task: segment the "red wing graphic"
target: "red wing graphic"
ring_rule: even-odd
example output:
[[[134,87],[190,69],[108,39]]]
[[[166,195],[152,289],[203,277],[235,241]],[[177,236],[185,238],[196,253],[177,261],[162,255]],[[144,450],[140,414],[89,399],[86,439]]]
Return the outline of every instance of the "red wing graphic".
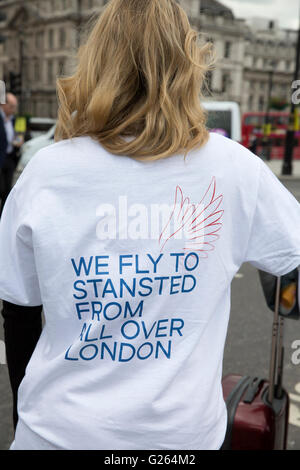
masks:
[[[220,207],[223,200],[223,195],[216,196],[216,178],[213,177],[208,189],[199,203],[195,204],[190,202],[188,197],[184,198],[182,190],[178,185],[176,189],[174,206],[169,219],[159,238],[160,247],[162,252],[168,242],[173,239],[180,239],[183,243],[182,249],[199,253],[200,257],[207,258],[208,252],[214,250],[214,243],[219,237],[218,233],[222,226],[221,220],[224,212]]]

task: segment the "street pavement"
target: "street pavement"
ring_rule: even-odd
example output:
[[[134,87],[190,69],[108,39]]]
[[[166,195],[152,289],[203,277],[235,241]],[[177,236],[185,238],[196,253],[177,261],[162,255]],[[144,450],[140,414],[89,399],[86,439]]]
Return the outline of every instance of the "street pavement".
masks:
[[[267,163],[270,168],[280,180],[289,182],[290,181],[300,180],[300,160],[295,160],[292,165],[293,169],[292,171],[292,175],[282,175],[282,160],[273,160],[264,163]]]
[[[234,373],[244,375],[257,376],[267,378],[269,373],[269,365],[271,349],[272,313],[266,306],[256,269],[249,264],[244,264],[232,283],[232,296],[231,315],[225,349],[223,368],[223,374]],[[288,446],[288,450],[300,450],[300,366],[292,363],[293,343],[300,340],[300,322],[290,320],[285,322],[285,351],[283,383],[290,395],[291,402]],[[0,450],[8,449],[13,438],[12,415],[12,398],[9,385],[7,365],[0,365]],[[283,183],[295,196],[300,202],[300,163],[296,162],[293,177],[283,177]],[[281,162],[269,162],[270,168],[280,177]],[[0,324],[0,341],[3,337],[2,318]]]

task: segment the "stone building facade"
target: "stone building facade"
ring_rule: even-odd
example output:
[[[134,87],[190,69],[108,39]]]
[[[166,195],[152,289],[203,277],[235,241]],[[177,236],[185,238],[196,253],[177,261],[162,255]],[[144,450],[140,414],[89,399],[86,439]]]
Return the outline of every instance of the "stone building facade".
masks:
[[[296,31],[286,30],[280,29],[276,22],[256,19],[250,25],[249,33],[245,37],[245,47],[243,81],[241,106],[243,110],[256,111],[264,111],[267,107],[271,88],[271,96],[280,101],[290,104],[292,91],[291,85],[292,85],[295,67],[297,35]]]
[[[21,99],[22,109],[35,116],[44,117],[55,117],[57,113],[57,103],[55,87],[57,75],[67,74],[71,71],[74,64],[74,59],[79,42],[79,36],[80,24],[88,20],[92,14],[102,9],[106,1],[96,0],[0,0],[0,11],[6,14],[6,21],[0,23],[0,35],[5,37],[5,42],[0,45],[0,78],[9,83],[9,72],[22,72],[22,95]]]
[[[240,104],[242,112],[261,112],[267,110],[270,96],[290,105],[292,91],[291,87],[293,79],[295,67],[297,32],[292,30],[281,29],[276,21],[257,18],[247,20],[235,18],[231,10],[218,1],[210,0],[179,0],[180,4],[184,7],[191,19],[192,24],[211,38],[214,42],[217,55],[216,67],[212,74],[211,86],[212,94],[212,99],[236,101]]]
[[[211,95],[207,98],[217,100],[235,101],[241,104],[242,98],[241,94],[243,75],[243,64],[245,52],[245,44],[244,40],[245,28],[245,20],[235,18],[231,10],[221,3],[214,0],[182,0],[178,1],[188,14],[192,25],[196,30],[200,31],[207,40],[213,42],[216,55],[216,61],[215,68],[211,74],[210,83]]]
[[[71,73],[75,63],[75,56],[79,42],[80,25],[85,23],[93,15],[99,15],[107,0],[0,0],[0,13],[6,13],[6,20],[0,23],[0,35],[6,39],[0,46],[0,80],[9,81],[9,73],[22,71],[22,94],[21,99],[22,109],[35,116],[55,117],[57,113],[57,103],[55,87],[56,76]],[[242,19],[236,18],[230,9],[216,0],[177,0],[187,12],[193,27],[203,33],[204,39],[214,42],[217,58],[216,68],[210,76],[211,95],[207,99],[236,101],[241,104],[242,112],[264,110],[267,105],[270,74],[269,70],[273,62],[274,72],[272,76],[274,96],[289,98],[295,62],[296,33],[292,31],[282,30],[273,22],[262,24],[258,21],[251,24]]]

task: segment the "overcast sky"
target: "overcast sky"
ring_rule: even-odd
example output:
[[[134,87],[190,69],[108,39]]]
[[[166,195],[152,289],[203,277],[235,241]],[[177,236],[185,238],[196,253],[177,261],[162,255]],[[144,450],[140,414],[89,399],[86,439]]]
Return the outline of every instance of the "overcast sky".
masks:
[[[281,27],[286,28],[298,29],[300,0],[221,0],[222,3],[232,9],[236,17],[242,18],[261,17],[278,20]]]

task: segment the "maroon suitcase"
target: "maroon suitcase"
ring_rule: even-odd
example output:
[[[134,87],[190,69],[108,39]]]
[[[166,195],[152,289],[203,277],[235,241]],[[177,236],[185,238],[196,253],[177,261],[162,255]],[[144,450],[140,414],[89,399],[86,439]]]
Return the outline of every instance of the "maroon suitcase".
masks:
[[[275,310],[272,335],[272,347],[269,380],[246,376],[234,375],[229,375],[223,378],[222,382],[224,399],[227,407],[228,419],[226,436],[221,450],[286,450],[287,440],[289,405],[289,398],[287,393],[282,387],[283,351],[283,332],[284,318],[279,316],[280,277],[278,278],[276,296]]]

